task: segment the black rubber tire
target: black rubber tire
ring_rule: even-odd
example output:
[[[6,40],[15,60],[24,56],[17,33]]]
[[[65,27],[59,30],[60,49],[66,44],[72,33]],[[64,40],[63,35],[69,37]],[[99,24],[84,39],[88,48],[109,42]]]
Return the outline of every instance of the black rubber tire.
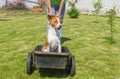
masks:
[[[70,71],[69,69],[70,73],[70,76],[74,76],[76,72],[75,67],[75,58],[76,57],[72,56],[70,58],[70,69],[69,67]]]
[[[32,73],[32,69],[34,68],[32,68],[33,62],[33,58],[31,53],[28,54],[27,65],[27,74],[31,74]]]

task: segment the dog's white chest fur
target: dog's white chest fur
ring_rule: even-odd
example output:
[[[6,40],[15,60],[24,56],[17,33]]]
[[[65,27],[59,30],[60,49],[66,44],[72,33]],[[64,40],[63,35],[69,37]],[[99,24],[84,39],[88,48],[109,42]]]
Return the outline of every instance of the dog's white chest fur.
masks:
[[[60,39],[59,39],[57,34],[57,30],[55,30],[51,25],[48,30],[48,37],[49,49],[47,50],[53,50],[53,51],[57,49],[58,49],[59,54],[61,51]]]
[[[48,34],[48,41],[51,48],[52,49],[56,49],[58,45],[59,43],[60,45],[60,41],[57,35],[57,29],[56,31],[53,27],[49,27]]]

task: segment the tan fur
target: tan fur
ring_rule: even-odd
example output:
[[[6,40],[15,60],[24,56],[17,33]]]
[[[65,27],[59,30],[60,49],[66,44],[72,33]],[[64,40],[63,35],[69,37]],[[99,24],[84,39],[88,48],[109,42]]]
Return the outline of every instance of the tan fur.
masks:
[[[58,22],[55,16],[49,16],[48,14],[48,20],[50,20],[51,26],[54,27],[58,24]]]
[[[42,52],[44,52],[44,51],[48,46],[48,39],[46,35],[45,44],[43,48],[42,47]]]

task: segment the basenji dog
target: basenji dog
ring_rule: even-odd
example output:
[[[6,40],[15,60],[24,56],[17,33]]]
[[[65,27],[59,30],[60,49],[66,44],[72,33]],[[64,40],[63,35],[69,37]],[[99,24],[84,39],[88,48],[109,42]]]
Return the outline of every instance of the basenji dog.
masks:
[[[55,16],[52,16],[48,15],[48,19],[50,23],[50,25],[48,29],[48,32],[46,38],[44,47],[42,48],[42,52],[56,52],[61,53],[61,40],[59,36],[58,35],[58,30],[61,29],[62,25],[60,21],[60,16],[59,18]]]

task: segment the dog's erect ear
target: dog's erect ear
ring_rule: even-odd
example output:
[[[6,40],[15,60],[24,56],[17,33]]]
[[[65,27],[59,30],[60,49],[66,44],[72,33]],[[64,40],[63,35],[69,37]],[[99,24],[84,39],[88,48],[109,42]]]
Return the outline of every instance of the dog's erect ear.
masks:
[[[53,16],[49,15],[48,16],[48,20],[51,20]]]

